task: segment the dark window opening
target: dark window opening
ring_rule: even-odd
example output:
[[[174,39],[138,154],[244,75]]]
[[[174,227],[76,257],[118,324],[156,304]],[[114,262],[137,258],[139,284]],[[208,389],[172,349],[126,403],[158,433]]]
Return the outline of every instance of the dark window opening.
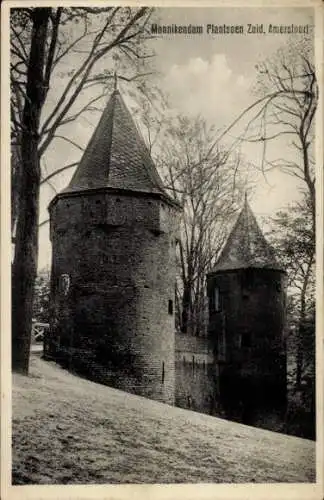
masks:
[[[164,384],[165,376],[165,364],[163,360],[162,365],[162,384]]]
[[[212,310],[216,312],[220,312],[221,310],[221,298],[220,291],[219,287],[215,287],[211,298],[212,304]]]
[[[171,315],[173,315],[173,302],[174,301],[170,300],[168,302],[168,313]]]
[[[251,334],[247,332],[243,334],[242,335],[241,343],[242,347],[246,347],[247,348],[251,347]]]
[[[279,293],[282,289],[282,287],[280,282],[276,282],[276,286],[275,284],[276,288],[276,289]]]

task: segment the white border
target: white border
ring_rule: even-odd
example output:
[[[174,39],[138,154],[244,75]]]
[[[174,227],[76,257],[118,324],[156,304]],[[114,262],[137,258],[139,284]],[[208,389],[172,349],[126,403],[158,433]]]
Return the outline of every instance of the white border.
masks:
[[[4,500],[19,499],[34,500],[38,498],[55,499],[75,498],[82,499],[128,499],[163,500],[179,498],[192,499],[235,499],[296,500],[300,499],[317,500],[324,498],[323,481],[324,458],[323,453],[323,332],[324,328],[323,305],[324,289],[323,276],[324,250],[323,227],[323,187],[324,183],[323,166],[323,91],[324,86],[323,57],[323,3],[319,0],[244,1],[206,0],[199,3],[199,7],[297,7],[314,8],[316,16],[315,31],[315,48],[317,77],[320,90],[320,98],[316,126],[317,195],[316,199],[317,219],[317,243],[316,247],[317,263],[317,301],[316,340],[317,371],[316,391],[317,413],[317,436],[316,449],[317,479],[316,483],[302,484],[227,484],[215,485],[211,484],[159,485],[47,486],[8,486],[11,482],[11,365],[10,319],[11,301],[9,286],[11,269],[10,202],[10,153],[8,149],[10,142],[10,132],[9,119],[10,113],[8,96],[10,91],[9,78],[9,7],[26,7],[27,1],[29,6],[82,6],[85,2],[74,0],[67,1],[25,0],[3,2],[1,12],[1,125],[1,182],[0,186],[1,226],[1,286],[0,290],[1,306],[1,466],[1,496]],[[91,0],[92,5],[142,5],[164,7],[197,7],[197,1],[161,0],[143,2],[134,0],[120,1]]]

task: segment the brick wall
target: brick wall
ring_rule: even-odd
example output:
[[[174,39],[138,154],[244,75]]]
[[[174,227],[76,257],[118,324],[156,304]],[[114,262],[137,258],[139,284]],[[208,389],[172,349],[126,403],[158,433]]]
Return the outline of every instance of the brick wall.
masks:
[[[196,337],[188,334],[176,333],[176,340],[175,366],[176,372],[176,405],[183,408],[187,408],[209,414],[214,412],[216,393],[216,376],[212,353],[207,337]]]
[[[211,307],[210,314],[209,335],[214,347],[220,370],[220,391],[222,401],[230,413],[231,419],[236,411],[240,412],[239,406],[244,407],[246,415],[243,420],[247,423],[251,423],[254,414],[263,407],[283,409],[286,403],[286,360],[284,355],[282,337],[285,317],[285,300],[284,273],[268,269],[247,269],[249,270],[224,271],[208,277],[208,294],[210,298],[215,287],[219,287],[220,295],[220,311],[216,312]],[[225,340],[225,349],[220,356],[220,339],[223,333]]]
[[[84,351],[95,352],[94,362],[106,367],[106,373],[102,377],[104,381],[124,390],[169,403],[174,404],[174,354],[175,350],[174,329],[174,307],[175,243],[176,215],[171,207],[160,200],[148,197],[136,197],[119,194],[96,193],[92,195],[58,199],[51,212],[51,235],[53,248],[52,287],[53,302],[57,308],[57,314],[61,319],[59,331],[61,344],[65,334],[67,346],[71,341],[71,331],[73,336],[73,345]],[[70,274],[71,286],[68,296],[62,300],[59,289],[59,277],[65,273]]]
[[[208,293],[210,297],[215,287],[220,289],[221,310],[217,312],[210,310],[210,320],[209,329],[211,340],[214,344],[217,352],[219,336],[223,328],[226,332],[226,362],[232,362],[245,363],[242,369],[247,370],[249,365],[253,373],[258,370],[265,374],[267,361],[271,362],[273,352],[277,354],[283,346],[282,339],[285,317],[285,303],[284,274],[278,271],[259,269],[251,269],[247,271],[242,270],[218,273],[208,279]],[[268,371],[272,370],[273,366],[269,364]]]

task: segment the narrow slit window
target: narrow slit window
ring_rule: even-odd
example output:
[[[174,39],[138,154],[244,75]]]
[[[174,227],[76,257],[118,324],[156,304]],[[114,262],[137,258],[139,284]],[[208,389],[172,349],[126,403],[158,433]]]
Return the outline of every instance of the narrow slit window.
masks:
[[[251,346],[251,334],[249,332],[245,332],[244,334],[243,332],[241,343],[242,347],[250,348]]]
[[[162,384],[164,384],[165,376],[165,364],[163,360],[162,365]]]
[[[217,313],[218,312],[221,310],[221,303],[220,292],[219,287],[215,287],[214,292],[214,309]]]
[[[168,302],[168,313],[171,315],[173,315],[173,302],[174,301],[170,300]]]

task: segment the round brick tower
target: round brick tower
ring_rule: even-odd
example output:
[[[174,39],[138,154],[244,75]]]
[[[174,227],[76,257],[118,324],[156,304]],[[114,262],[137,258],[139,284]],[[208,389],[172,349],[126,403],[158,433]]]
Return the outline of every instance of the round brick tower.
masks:
[[[99,381],[127,391],[172,404],[174,400],[174,326],[175,254],[178,204],[167,195],[146,147],[117,89],[112,95],[77,169],[68,187],[54,198],[49,207],[52,254],[51,302],[53,310],[51,336],[47,349],[49,355]]]
[[[259,227],[246,199],[244,206],[215,267],[207,276],[207,285],[209,301],[209,336],[213,345],[218,381],[219,396],[229,417],[251,424],[269,412],[280,413],[285,411],[286,399],[286,360],[283,336],[285,313],[285,272],[277,262],[272,248],[267,242]]]

